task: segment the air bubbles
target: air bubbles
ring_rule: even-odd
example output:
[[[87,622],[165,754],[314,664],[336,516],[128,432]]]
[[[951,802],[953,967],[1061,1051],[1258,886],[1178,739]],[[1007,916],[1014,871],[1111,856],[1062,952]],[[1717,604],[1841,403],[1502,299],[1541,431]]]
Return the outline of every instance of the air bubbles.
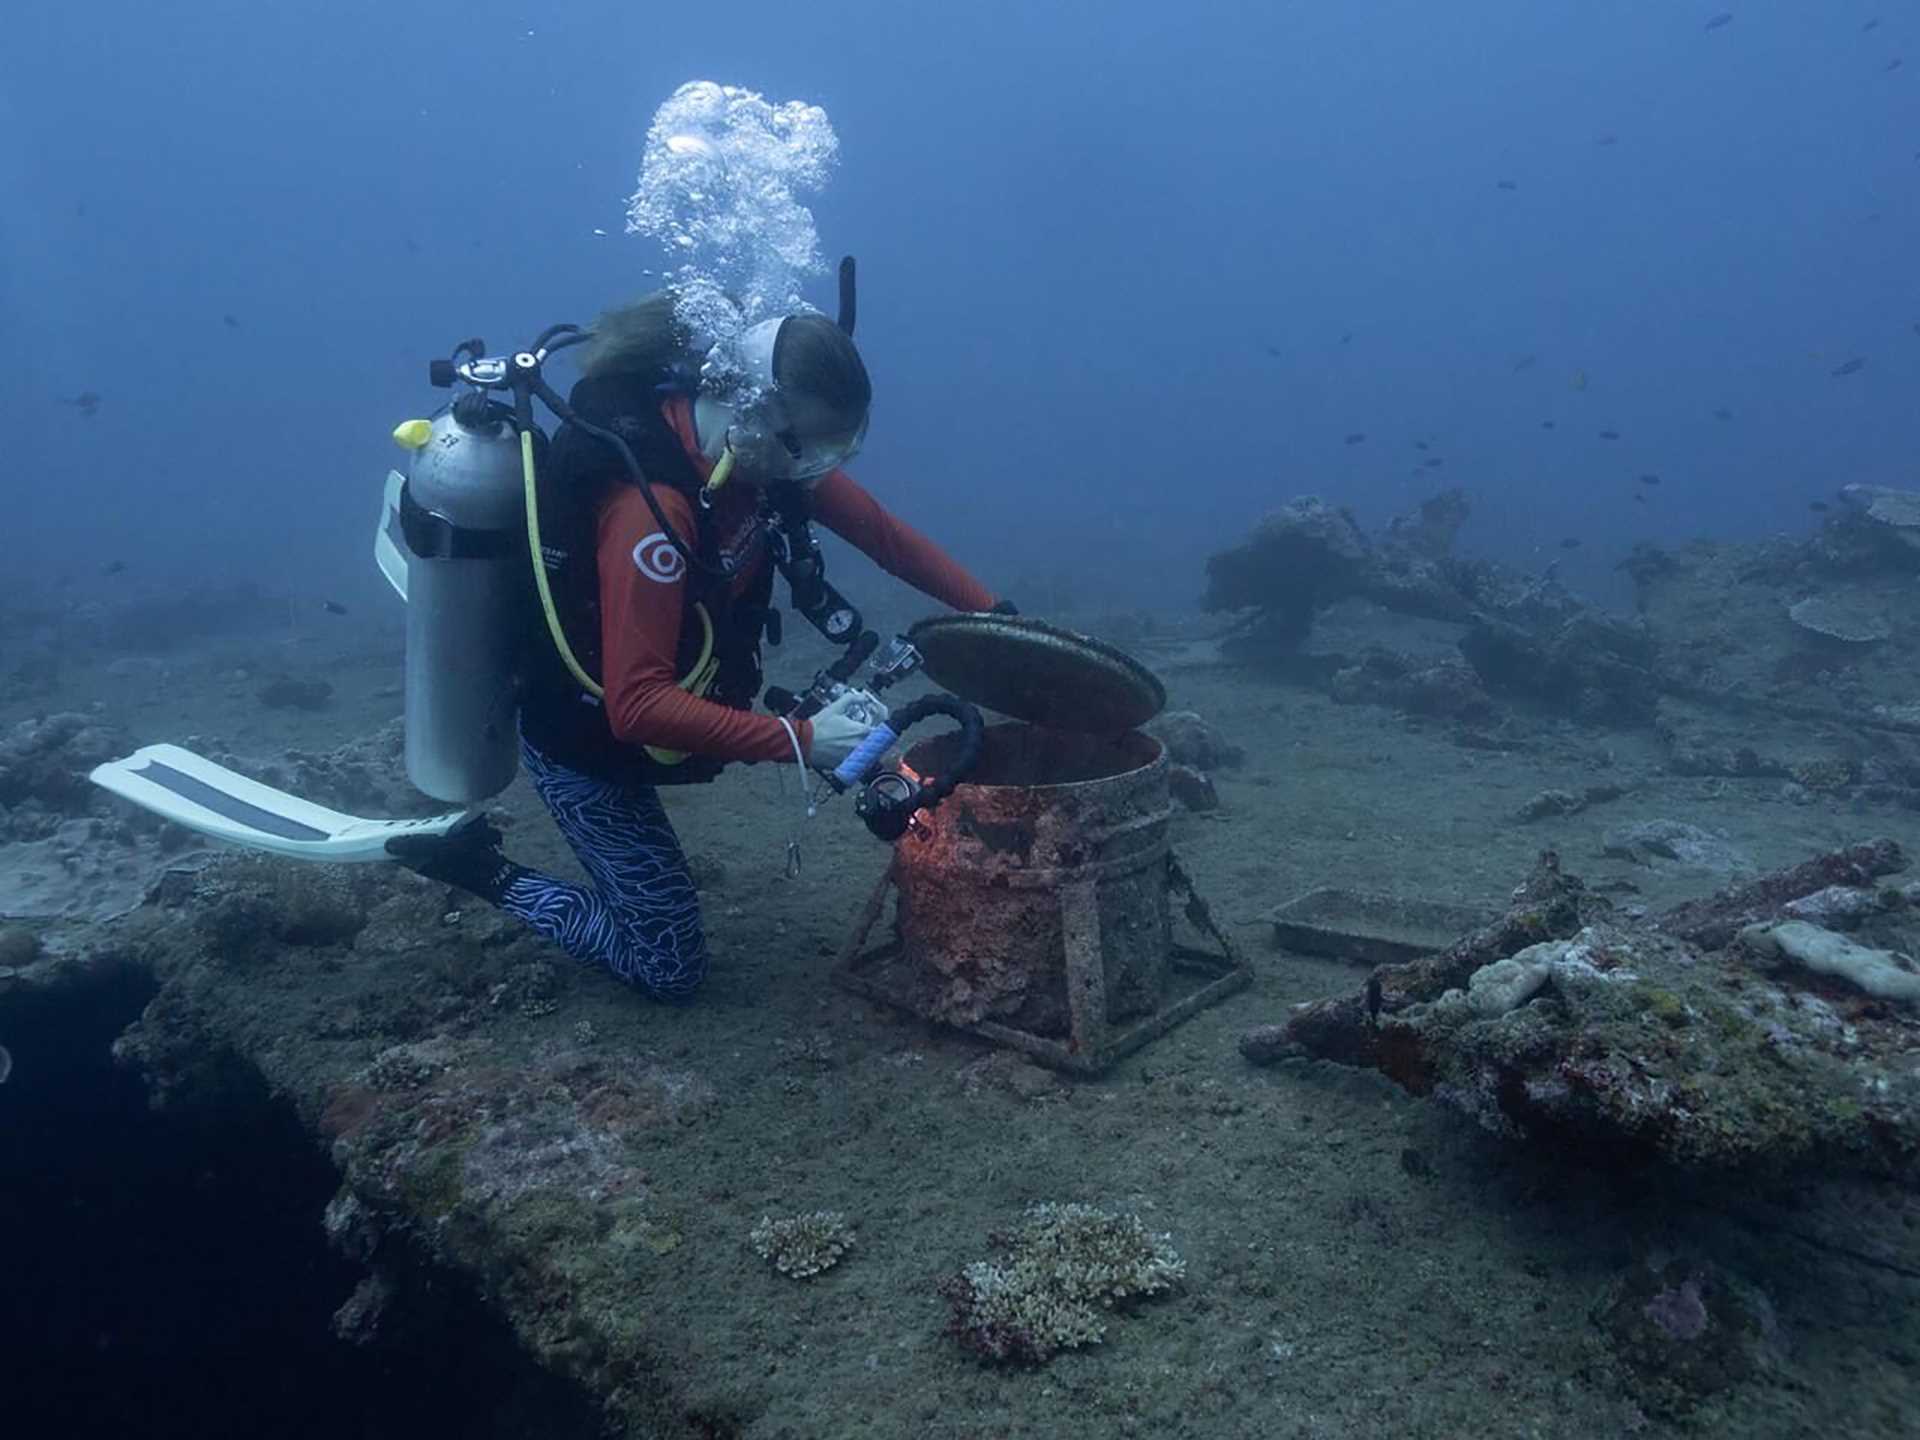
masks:
[[[698,134],[680,133],[667,137],[665,147],[670,154],[680,157],[718,158],[718,152],[713,143]]]
[[[696,337],[711,345],[766,317],[802,307],[801,283],[826,269],[811,211],[800,198],[823,187],[838,159],[838,139],[823,108],[799,102],[771,102],[755,91],[698,80],[682,86],[657,110],[648,133],[637,188],[628,201],[627,230],[660,243],[672,267],[667,277],[680,293],[679,312]]]

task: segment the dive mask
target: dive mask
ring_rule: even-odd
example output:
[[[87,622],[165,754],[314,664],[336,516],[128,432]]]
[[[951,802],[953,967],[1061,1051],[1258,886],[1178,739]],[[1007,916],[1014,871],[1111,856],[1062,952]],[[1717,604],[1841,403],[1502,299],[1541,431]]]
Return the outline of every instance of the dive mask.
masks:
[[[785,392],[775,382],[773,358],[784,317],[756,323],[736,338],[715,347],[703,369],[703,379],[735,397],[729,401],[703,397],[696,408],[696,423],[710,458],[718,458],[716,451],[730,448],[740,472],[758,482],[783,480],[811,485],[852,458],[863,445],[869,418],[864,412],[851,429],[844,416],[806,394]],[[720,438],[724,426],[722,447],[706,437]]]

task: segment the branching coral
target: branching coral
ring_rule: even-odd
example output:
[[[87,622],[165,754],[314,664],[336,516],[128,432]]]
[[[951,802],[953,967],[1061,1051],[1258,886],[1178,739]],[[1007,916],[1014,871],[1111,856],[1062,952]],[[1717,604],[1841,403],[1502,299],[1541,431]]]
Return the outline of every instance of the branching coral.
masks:
[[[1019,1230],[1000,1240],[1007,1252],[1004,1261],[972,1263],[941,1287],[953,1308],[950,1331],[964,1347],[992,1360],[1039,1364],[1062,1349],[1100,1342],[1106,1327],[1103,1313],[1121,1302],[1166,1291],[1184,1275],[1184,1263],[1170,1245],[1170,1235],[1149,1233],[1135,1215],[1117,1215],[1079,1204],[1040,1204],[1029,1209]]]
[[[756,1253],[781,1273],[795,1279],[812,1278],[837,1264],[854,1243],[854,1233],[841,1212],[822,1210],[795,1217],[780,1219],[765,1217],[750,1231],[749,1243]]]

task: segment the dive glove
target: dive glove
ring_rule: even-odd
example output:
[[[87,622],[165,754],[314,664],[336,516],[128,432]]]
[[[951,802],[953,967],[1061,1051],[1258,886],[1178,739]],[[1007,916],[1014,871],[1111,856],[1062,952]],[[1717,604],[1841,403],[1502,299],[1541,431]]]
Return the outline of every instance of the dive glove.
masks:
[[[850,688],[843,691],[810,719],[812,733],[807,762],[812,769],[826,773],[834,771],[888,716],[888,707],[867,691]]]

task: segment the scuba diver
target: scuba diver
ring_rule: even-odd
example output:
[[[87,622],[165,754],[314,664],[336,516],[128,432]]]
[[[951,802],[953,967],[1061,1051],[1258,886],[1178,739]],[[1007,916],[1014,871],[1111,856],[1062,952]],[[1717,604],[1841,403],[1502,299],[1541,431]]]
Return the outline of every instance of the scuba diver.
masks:
[[[860,618],[826,581],[806,522],[815,518],[901,580],[958,611],[1011,610],[932,542],[894,517],[842,469],[865,437],[872,387],[847,323],[807,311],[761,322],[705,353],[678,312],[675,293],[664,290],[604,315],[584,343],[568,416],[545,451],[537,519],[543,575],[519,691],[520,756],[532,783],[593,883],[581,887],[513,863],[502,853],[500,832],[479,812],[446,833],[389,839],[386,850],[416,872],[484,898],[584,962],[597,963],[663,1001],[688,998],[710,966],[695,886],[658,787],[712,781],[729,762],[784,762],[832,772],[888,717],[871,694],[848,688],[813,713],[755,714],[762,642],[779,643],[781,614],[770,605],[776,567],[788,577],[795,610],[840,644],[853,640]]]

